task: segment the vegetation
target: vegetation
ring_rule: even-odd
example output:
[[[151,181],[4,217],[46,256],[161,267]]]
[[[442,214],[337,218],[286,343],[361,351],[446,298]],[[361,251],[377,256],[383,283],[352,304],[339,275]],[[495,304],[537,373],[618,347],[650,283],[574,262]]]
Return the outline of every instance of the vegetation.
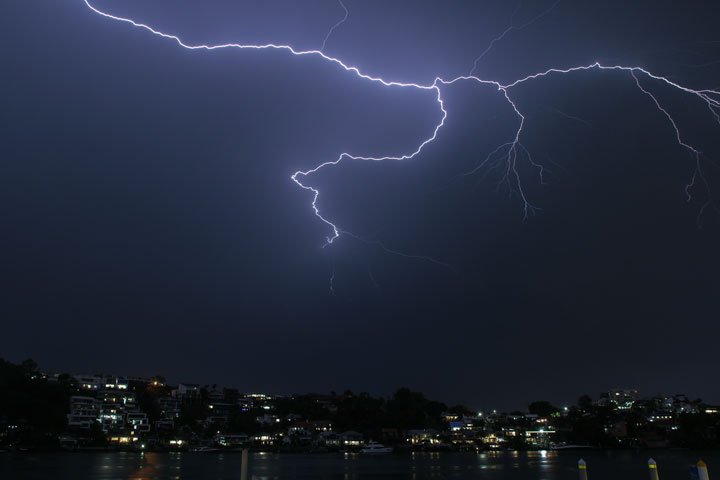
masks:
[[[18,365],[0,359],[0,433],[3,443],[14,443],[20,445],[30,445],[42,448],[54,448],[57,444],[57,435],[65,429],[70,388],[69,375],[62,375],[52,384],[40,374],[34,361],[26,360]]]
[[[292,428],[308,429],[315,437],[322,429],[313,428],[318,424],[331,424],[334,432],[356,431],[364,438],[385,439],[390,442],[406,442],[410,431],[421,430],[437,432],[438,443],[453,442],[464,447],[525,449],[549,446],[550,442],[609,448],[644,447],[670,447],[703,448],[720,447],[720,415],[717,407],[708,406],[699,399],[691,401],[684,397],[659,397],[619,404],[607,397],[596,402],[588,395],[581,396],[575,405],[561,409],[544,400],[534,401],[527,406],[527,412],[495,413],[479,416],[462,405],[450,406],[427,398],[421,393],[402,387],[386,398],[348,391],[326,395],[308,394],[244,402],[235,390],[218,391],[215,386],[199,388],[198,395],[177,399],[162,377],[155,377],[150,383],[130,382],[130,389],[137,401],[137,409],[146,414],[151,426],[148,436],[158,444],[179,438],[208,443],[219,433],[255,435],[262,433],[287,435]],[[108,435],[97,422],[80,432],[69,432],[67,419],[71,395],[94,395],[80,386],[68,375],[56,375],[49,378],[40,372],[35,362],[27,360],[17,365],[0,359],[0,447],[53,449],[59,447],[59,438],[73,434],[77,445],[102,447],[108,444]],[[171,401],[176,405],[169,428],[156,429],[155,422],[164,419],[163,401]],[[452,431],[450,421],[463,421]]]

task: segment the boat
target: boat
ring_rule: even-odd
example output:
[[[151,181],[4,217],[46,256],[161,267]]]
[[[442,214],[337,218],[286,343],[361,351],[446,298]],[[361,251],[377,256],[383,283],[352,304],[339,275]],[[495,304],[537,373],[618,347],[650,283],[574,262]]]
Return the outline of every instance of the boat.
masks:
[[[371,441],[364,446],[360,451],[360,453],[367,454],[380,454],[391,453],[394,449],[391,447],[385,447],[384,445]]]
[[[553,445],[551,446],[551,450],[557,451],[566,450],[586,450],[593,449],[593,447],[588,445],[562,444],[558,444],[560,445]]]
[[[218,452],[222,451],[218,448],[210,447],[206,446],[203,446],[192,449],[192,452],[205,453],[210,453]]]

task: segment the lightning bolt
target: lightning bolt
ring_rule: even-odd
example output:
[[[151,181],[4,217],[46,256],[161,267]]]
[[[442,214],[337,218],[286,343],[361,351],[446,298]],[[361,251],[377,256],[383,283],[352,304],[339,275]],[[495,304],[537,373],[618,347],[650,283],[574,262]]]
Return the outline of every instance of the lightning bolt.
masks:
[[[345,5],[342,0],[338,0],[339,4],[343,9],[345,13],[344,17],[334,25],[330,29],[325,38],[320,49],[322,51],[324,51],[327,43],[334,31],[344,23],[346,22],[349,16],[349,10]]]
[[[566,118],[570,120],[576,121],[584,124],[588,126],[593,126],[590,122],[579,117],[562,111],[555,108],[548,108],[547,110],[558,115]]]
[[[333,256],[332,269],[331,274],[329,282],[329,294],[334,297],[336,294],[334,286],[334,284],[336,273],[336,262],[334,257]]]
[[[364,73],[357,67],[344,63],[341,59],[328,55],[323,51],[333,31],[347,19],[349,12],[341,0],[340,4],[345,11],[345,17],[331,28],[327,34],[320,50],[299,50],[290,45],[274,44],[264,44],[260,45],[229,43],[217,45],[193,45],[185,43],[179,36],[161,32],[148,25],[104,12],[93,6],[89,0],[82,0],[91,11],[105,18],[124,23],[177,43],[180,47],[191,50],[237,49],[242,50],[281,50],[297,56],[309,56],[318,57],[367,81],[378,83],[389,88],[414,89],[427,92],[433,96],[440,113],[440,119],[428,136],[411,152],[397,156],[377,156],[355,155],[349,152],[343,152],[334,160],[326,161],[309,170],[300,170],[291,175],[292,182],[312,193],[311,208],[318,219],[327,225],[331,232],[326,238],[326,245],[331,245],[342,233],[380,247],[389,253],[426,260],[444,266],[448,265],[428,257],[408,255],[386,248],[381,242],[374,240],[365,240],[338,227],[335,223],[323,216],[318,205],[320,191],[304,182],[305,178],[327,167],[334,166],[348,160],[377,162],[410,160],[419,155],[425,147],[436,139],[448,116],[442,95],[442,88],[458,82],[473,82],[483,85],[493,86],[516,116],[518,123],[513,136],[494,150],[467,175],[472,174],[485,167],[502,168],[502,182],[506,182],[518,192],[522,201],[525,217],[539,209],[530,202],[525,192],[519,171],[519,163],[523,161],[538,171],[541,182],[544,168],[533,160],[529,152],[520,142],[526,119],[510,93],[515,87],[541,79],[587,71],[607,72],[611,71],[627,73],[640,93],[648,97],[659,113],[666,118],[679,146],[689,151],[695,160],[695,168],[691,181],[686,187],[686,195],[691,198],[690,192],[700,179],[704,184],[710,199],[701,209],[701,214],[712,201],[709,185],[703,174],[701,167],[702,152],[684,140],[678,124],[668,110],[643,82],[653,82],[662,84],[702,102],[714,117],[716,123],[720,126],[720,89],[697,90],[672,81],[666,77],[655,74],[639,66],[605,65],[598,62],[566,68],[552,68],[526,76],[505,84],[494,80],[482,79],[473,73],[482,57],[499,41],[511,31],[525,28],[550,12],[560,1],[528,22],[519,26],[512,25],[492,41],[490,46],[475,60],[471,74],[448,79],[437,76],[431,84],[395,82]],[[330,292],[334,294],[333,282],[336,271],[334,265]]]
[[[558,0],[547,9],[528,21],[520,25],[514,25],[514,19],[523,4],[519,2],[511,17],[510,24],[501,34],[492,39],[484,51],[474,60],[472,69],[470,70],[469,75],[473,75],[478,68],[478,64],[492,49],[496,43],[504,39],[506,35],[507,35],[513,31],[520,31],[530,26],[553,11],[562,0]]]

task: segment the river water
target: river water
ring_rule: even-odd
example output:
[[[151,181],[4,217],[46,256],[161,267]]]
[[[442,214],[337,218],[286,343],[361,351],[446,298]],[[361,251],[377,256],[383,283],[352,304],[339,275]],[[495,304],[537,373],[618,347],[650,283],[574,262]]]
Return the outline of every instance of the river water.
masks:
[[[506,452],[478,453],[408,453],[371,456],[335,454],[275,454],[251,453],[249,459],[249,479],[257,480],[296,479],[347,480],[382,479],[409,480],[437,479],[536,480],[577,480],[577,460],[582,456],[588,463],[588,480],[648,480],[647,460],[651,456],[657,461],[661,480],[686,480],[690,478],[689,467],[700,459],[707,462],[710,478],[720,478],[720,451],[706,452],[664,450],[660,451]],[[240,479],[241,457],[240,453],[146,453],[115,452],[111,453],[78,453],[30,454],[0,453],[0,480],[70,480],[112,480],[116,479],[151,480]]]

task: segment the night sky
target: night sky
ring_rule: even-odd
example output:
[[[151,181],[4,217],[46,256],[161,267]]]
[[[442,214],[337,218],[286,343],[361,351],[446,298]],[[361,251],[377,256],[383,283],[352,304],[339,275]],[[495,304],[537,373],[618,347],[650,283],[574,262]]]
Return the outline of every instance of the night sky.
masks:
[[[704,152],[702,165],[708,187],[698,180],[688,202],[684,189],[693,177],[694,158],[678,144],[670,123],[627,73],[591,71],[545,77],[512,89],[513,100],[527,118],[521,141],[544,171],[544,182],[526,162],[519,167],[525,194],[539,210],[526,219],[516,187],[502,182],[502,169],[486,169],[464,176],[500,144],[511,141],[519,120],[495,88],[465,81],[441,88],[449,118],[435,141],[411,161],[346,162],[305,179],[321,192],[318,205],[324,216],[365,241],[345,235],[323,249],[329,230],[311,211],[312,196],[289,178],[348,151],[358,155],[404,154],[431,135],[441,116],[433,92],[386,87],[361,79],[316,56],[296,57],[285,51],[190,51],[146,31],[96,15],[80,0],[4,0],[0,5],[0,221],[0,356],[16,362],[31,356],[45,370],[136,375],[164,374],[169,380],[223,385],[278,394],[352,389],[384,396],[405,385],[440,400],[480,408],[520,409],[536,398],[563,404],[616,386],[638,388],[642,395],[682,393],[720,404],[716,347],[720,326],[720,197],[720,125],[701,101],[660,84],[642,80],[676,119],[685,140]],[[478,63],[478,77],[506,82],[553,67],[564,68],[596,62],[642,67],[693,89],[720,87],[720,7],[716,1],[563,1],[536,22],[507,34]],[[553,2],[459,1],[344,0],[351,14],[328,40],[326,53],[385,80],[431,84],[436,76],[452,78],[469,73],[475,58],[511,23],[521,25],[550,8]],[[146,23],[193,43],[288,43],[301,50],[319,48],[328,31],[345,14],[337,1],[94,0],[97,8]]]

